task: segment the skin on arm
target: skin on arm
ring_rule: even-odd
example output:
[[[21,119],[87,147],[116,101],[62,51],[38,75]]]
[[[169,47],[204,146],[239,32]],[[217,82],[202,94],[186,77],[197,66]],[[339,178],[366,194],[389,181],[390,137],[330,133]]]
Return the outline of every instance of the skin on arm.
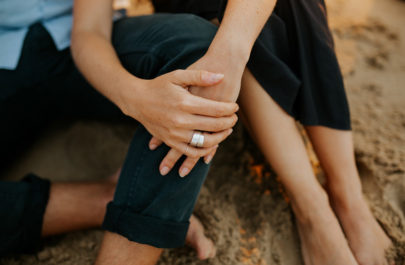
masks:
[[[186,153],[192,157],[203,156],[211,152],[214,147],[228,135],[227,130],[233,126],[237,119],[235,113],[238,108],[237,104],[214,101],[201,98],[190,94],[186,88],[192,85],[209,86],[220,83],[224,75],[211,73],[204,71],[192,71],[178,70],[150,80],[146,80],[133,76],[122,66],[110,40],[112,28],[112,0],[76,0],[74,7],[74,19],[72,35],[72,54],[76,64],[87,80],[102,94],[114,103],[127,115],[141,122],[150,133],[162,140],[169,146]],[[189,148],[187,144],[195,129],[213,132],[204,148]]]
[[[205,55],[187,69],[204,70],[221,73],[225,76],[223,81],[216,85],[208,87],[193,86],[189,89],[192,94],[211,99],[228,102],[235,102],[239,95],[241,80],[253,46],[264,25],[267,21],[274,9],[277,0],[229,0],[225,12],[224,17],[215,37]],[[171,149],[160,165],[160,171],[162,175],[167,174],[173,167],[183,153],[175,149]],[[198,161],[199,157],[188,157],[183,163],[179,170],[180,177],[188,174]],[[150,144],[151,149],[157,148],[155,147],[162,143],[158,137],[153,137]],[[213,151],[204,157],[204,162],[209,163],[216,152],[216,147]]]

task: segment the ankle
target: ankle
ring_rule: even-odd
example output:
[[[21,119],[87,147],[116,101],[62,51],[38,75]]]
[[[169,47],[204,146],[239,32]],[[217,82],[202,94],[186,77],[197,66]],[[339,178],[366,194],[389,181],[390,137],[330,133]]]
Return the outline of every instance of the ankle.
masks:
[[[327,219],[330,216],[326,213],[332,213],[329,202],[329,199],[326,192],[321,188],[320,189],[308,194],[302,195],[291,200],[292,207],[297,221],[304,224],[308,224],[319,221],[319,218]]]
[[[108,203],[113,200],[113,198],[115,190],[115,186],[114,184],[109,182],[104,182],[106,183],[97,184],[98,186],[98,191],[96,191],[93,198],[94,200],[93,204],[94,204],[95,209],[94,210],[95,215],[96,213],[96,218],[93,219],[98,223],[95,225],[99,226],[102,224],[106,212],[106,208]]]
[[[348,186],[328,184],[327,186],[327,190],[331,200],[331,204],[334,209],[340,211],[356,211],[360,210],[365,207],[368,207],[367,203],[363,195],[360,184],[358,187],[354,186]]]

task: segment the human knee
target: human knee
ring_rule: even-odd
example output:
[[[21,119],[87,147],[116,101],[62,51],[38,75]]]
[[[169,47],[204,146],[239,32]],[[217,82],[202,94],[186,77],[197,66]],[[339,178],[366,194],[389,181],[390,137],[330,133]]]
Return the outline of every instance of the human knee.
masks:
[[[206,20],[195,15],[189,14],[178,14],[174,15],[171,15],[165,24],[161,29],[164,39],[162,43],[157,47],[156,52],[162,58],[166,58],[166,60],[169,64],[164,67],[163,71],[170,71],[181,68],[186,68],[204,55],[208,49],[217,31],[217,27]]]
[[[217,27],[209,22],[197,16],[190,14],[155,14],[155,15],[126,18],[115,23],[112,39],[113,44],[124,66],[132,73],[143,78],[152,78],[165,73],[178,69],[185,69],[205,54],[215,35]]]

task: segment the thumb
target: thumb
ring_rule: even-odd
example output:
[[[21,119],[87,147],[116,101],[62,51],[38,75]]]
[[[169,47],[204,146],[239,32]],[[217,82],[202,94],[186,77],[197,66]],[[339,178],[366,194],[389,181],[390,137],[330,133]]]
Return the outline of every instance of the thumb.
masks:
[[[174,78],[173,83],[174,83],[181,86],[211,86],[216,84],[222,81],[224,77],[224,75],[220,73],[214,73],[203,70],[177,70],[173,72],[173,76]]]
[[[155,137],[152,137],[149,143],[149,149],[153,151],[154,150],[163,143],[162,141]]]

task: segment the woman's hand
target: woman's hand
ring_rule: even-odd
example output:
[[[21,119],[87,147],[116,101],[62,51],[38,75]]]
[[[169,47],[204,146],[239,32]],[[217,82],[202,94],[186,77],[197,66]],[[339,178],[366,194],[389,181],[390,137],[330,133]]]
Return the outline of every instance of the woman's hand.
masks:
[[[234,53],[228,46],[227,48],[214,50],[209,51],[206,55],[188,68],[189,69],[202,69],[210,71],[225,73],[224,78],[221,82],[209,87],[204,87],[196,85],[192,86],[189,90],[192,94],[207,98],[228,102],[235,102],[239,94],[242,75],[246,64],[247,59],[230,53]],[[162,175],[166,175],[174,166],[174,165],[183,154],[180,150],[171,149],[163,160],[160,165],[160,171]],[[196,164],[200,157],[187,157],[180,168],[179,175],[182,177],[186,176]],[[163,142],[157,137],[153,137],[150,142],[149,146],[152,151]],[[208,165],[215,154],[217,148],[214,148],[209,154],[205,155],[204,160]]]
[[[136,82],[136,89],[130,86],[122,92],[118,105],[125,114],[134,118],[143,124],[150,133],[178,152],[186,155],[195,159],[208,154],[223,140],[230,134],[230,130],[235,124],[237,120],[235,113],[238,109],[237,103],[230,103],[220,102],[199,97],[191,94],[187,88],[190,86],[208,87],[220,83],[223,78],[223,74],[216,74],[205,71],[195,70],[176,70],[176,71],[163,75],[151,80],[144,80]],[[195,130],[210,132],[205,134],[204,146],[200,148],[193,147],[188,144]]]

